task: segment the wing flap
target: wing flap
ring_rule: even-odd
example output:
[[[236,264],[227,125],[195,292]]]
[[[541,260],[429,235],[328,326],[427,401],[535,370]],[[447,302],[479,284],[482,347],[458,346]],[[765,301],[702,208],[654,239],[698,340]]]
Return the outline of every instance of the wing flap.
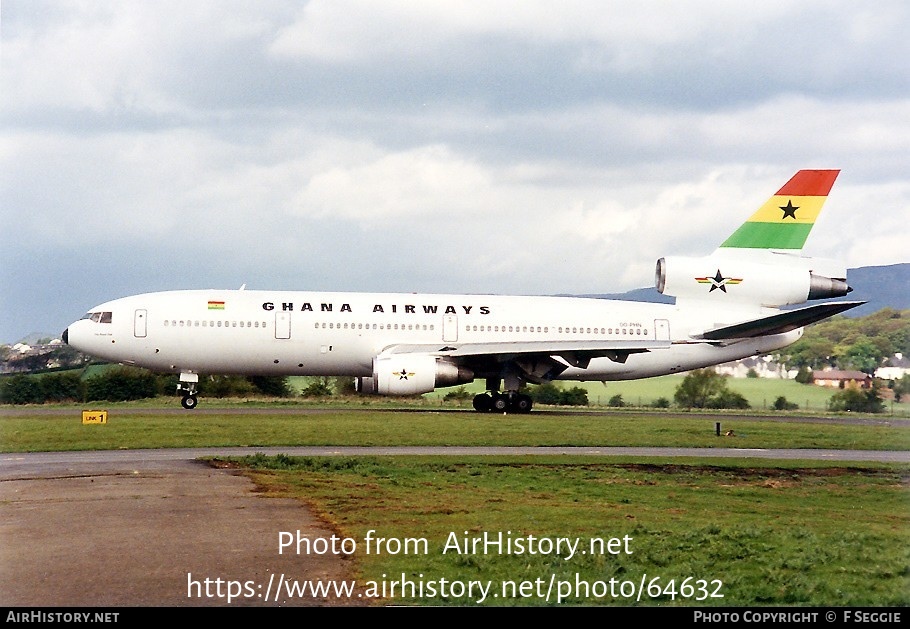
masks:
[[[719,341],[731,339],[748,338],[785,333],[832,316],[866,303],[862,301],[845,301],[824,303],[789,311],[736,324],[712,329],[694,337],[710,341]]]

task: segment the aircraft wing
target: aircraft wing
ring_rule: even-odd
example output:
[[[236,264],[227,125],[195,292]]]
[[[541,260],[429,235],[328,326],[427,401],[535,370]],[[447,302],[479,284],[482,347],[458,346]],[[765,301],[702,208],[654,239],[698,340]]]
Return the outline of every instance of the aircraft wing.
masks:
[[[658,341],[645,339],[631,341],[611,340],[538,341],[526,342],[445,343],[430,345],[394,345],[383,352],[397,354],[417,352],[422,353],[430,353],[442,356],[507,355],[536,354],[557,354],[565,352],[585,352],[595,356],[605,356],[612,352],[629,353],[638,353],[655,349],[662,349],[670,347],[670,340]]]
[[[824,303],[789,311],[736,324],[713,329],[696,336],[696,338],[712,341],[747,338],[784,333],[824,319],[866,303],[865,301],[845,301]]]
[[[449,358],[480,373],[499,372],[503,363],[509,363],[520,371],[532,382],[541,382],[553,379],[569,367],[587,368],[591,358],[604,357],[623,364],[630,354],[646,352],[655,349],[665,349],[671,346],[670,340],[612,340],[596,339],[591,340],[514,342],[462,343],[441,343],[434,345],[397,345],[387,348],[382,354],[386,356],[417,353]]]

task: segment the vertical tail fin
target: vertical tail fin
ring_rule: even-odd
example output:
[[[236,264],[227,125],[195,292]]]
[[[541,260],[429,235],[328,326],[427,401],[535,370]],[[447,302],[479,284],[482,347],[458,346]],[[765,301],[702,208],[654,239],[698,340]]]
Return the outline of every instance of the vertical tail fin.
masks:
[[[801,250],[840,171],[836,170],[801,170],[796,173],[781,189],[764,204],[738,229],[719,247],[722,249],[764,249]]]

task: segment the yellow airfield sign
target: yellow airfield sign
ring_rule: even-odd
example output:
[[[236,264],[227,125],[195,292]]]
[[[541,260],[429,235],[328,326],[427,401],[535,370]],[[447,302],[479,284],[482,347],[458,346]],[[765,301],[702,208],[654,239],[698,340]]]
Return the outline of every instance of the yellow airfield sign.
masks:
[[[108,411],[104,410],[82,410],[82,424],[107,424],[108,416]]]

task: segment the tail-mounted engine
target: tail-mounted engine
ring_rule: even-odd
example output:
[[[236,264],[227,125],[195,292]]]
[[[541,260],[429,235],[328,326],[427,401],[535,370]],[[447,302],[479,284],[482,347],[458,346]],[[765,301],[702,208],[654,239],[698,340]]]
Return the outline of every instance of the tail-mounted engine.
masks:
[[[415,395],[432,392],[435,388],[467,383],[474,380],[474,373],[470,370],[432,355],[420,354],[393,354],[386,356],[379,356],[373,360],[373,376],[357,378],[355,384],[358,391],[367,394],[392,395]]]
[[[658,291],[669,296],[704,299],[722,299],[726,302],[750,303],[770,307],[803,303],[809,300],[844,296],[852,290],[846,283],[846,269],[832,261],[769,252],[759,260],[745,260],[729,254],[723,255],[716,254],[701,258],[672,257],[659,259],[656,266],[655,283]]]

